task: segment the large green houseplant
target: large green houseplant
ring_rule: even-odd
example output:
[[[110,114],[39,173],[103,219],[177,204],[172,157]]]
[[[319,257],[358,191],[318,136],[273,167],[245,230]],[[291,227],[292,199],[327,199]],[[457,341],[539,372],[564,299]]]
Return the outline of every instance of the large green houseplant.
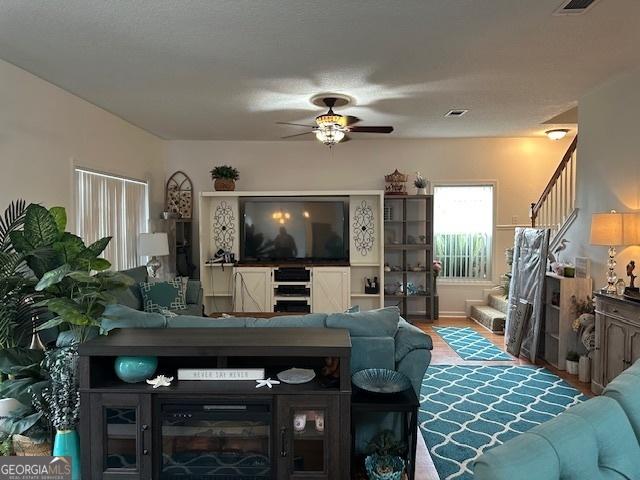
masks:
[[[9,233],[15,251],[24,256],[27,265],[37,280],[34,291],[43,298],[36,305],[45,307],[54,317],[41,325],[40,330],[58,326],[71,331],[76,342],[83,342],[100,324],[100,319],[107,304],[115,302],[114,291],[130,286],[133,282],[128,276],[107,270],[111,267],[110,262],[100,256],[111,240],[111,237],[103,237],[87,247],[81,238],[65,230],[67,221],[66,210],[61,207],[46,208],[36,204],[31,204],[26,208],[23,228]]]

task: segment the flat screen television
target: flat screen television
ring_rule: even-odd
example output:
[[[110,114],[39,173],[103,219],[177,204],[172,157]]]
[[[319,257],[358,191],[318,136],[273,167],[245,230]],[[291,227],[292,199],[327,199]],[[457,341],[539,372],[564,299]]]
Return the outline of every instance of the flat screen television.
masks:
[[[282,261],[280,262],[316,262],[329,261],[333,262],[348,261],[349,257],[348,244],[348,197],[245,197],[240,200],[241,229],[240,262],[264,261],[269,262]]]

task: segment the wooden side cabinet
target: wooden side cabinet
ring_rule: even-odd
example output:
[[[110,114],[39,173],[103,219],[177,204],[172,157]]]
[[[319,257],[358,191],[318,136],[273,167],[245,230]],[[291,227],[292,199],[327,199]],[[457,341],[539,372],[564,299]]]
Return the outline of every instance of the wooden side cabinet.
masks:
[[[152,441],[151,396],[147,394],[91,394],[87,397],[90,403],[90,446],[83,446],[82,451],[91,452],[90,465],[90,478],[94,480],[142,480],[151,478],[152,466],[152,454],[151,449]]]
[[[310,396],[284,395],[278,397],[278,447],[277,451],[278,463],[278,479],[284,479],[326,480],[344,478],[345,472],[340,472],[339,449],[339,437],[340,419],[339,398],[335,395],[320,395]]]
[[[593,360],[592,385],[592,392],[600,394],[606,385],[610,382],[627,368],[640,358],[640,305],[613,295],[596,294],[596,348]]]

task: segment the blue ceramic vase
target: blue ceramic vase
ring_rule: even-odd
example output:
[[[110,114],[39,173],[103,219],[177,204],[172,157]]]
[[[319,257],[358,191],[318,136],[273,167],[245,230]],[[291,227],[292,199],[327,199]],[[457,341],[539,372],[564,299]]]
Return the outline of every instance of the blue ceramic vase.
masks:
[[[71,476],[72,480],[81,480],[81,473],[80,450],[78,433],[74,430],[61,430],[56,432],[53,449],[53,456],[66,457],[71,457]]]
[[[120,356],[115,359],[115,371],[118,378],[128,383],[136,383],[144,381],[152,377],[156,370],[158,362],[157,357],[151,356]]]

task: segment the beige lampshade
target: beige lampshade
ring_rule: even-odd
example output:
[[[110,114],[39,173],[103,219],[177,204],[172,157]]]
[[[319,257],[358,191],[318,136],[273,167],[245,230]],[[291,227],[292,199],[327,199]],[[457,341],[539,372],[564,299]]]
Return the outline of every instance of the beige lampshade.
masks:
[[[640,245],[640,212],[629,212],[627,213],[623,213],[623,245],[631,246],[632,245]]]
[[[169,255],[168,240],[167,234],[163,232],[158,233],[140,233],[138,239],[138,255],[145,256],[162,256]]]
[[[623,215],[614,211],[607,213],[596,213],[592,214],[590,241],[591,245],[618,246],[624,244],[623,233]]]

